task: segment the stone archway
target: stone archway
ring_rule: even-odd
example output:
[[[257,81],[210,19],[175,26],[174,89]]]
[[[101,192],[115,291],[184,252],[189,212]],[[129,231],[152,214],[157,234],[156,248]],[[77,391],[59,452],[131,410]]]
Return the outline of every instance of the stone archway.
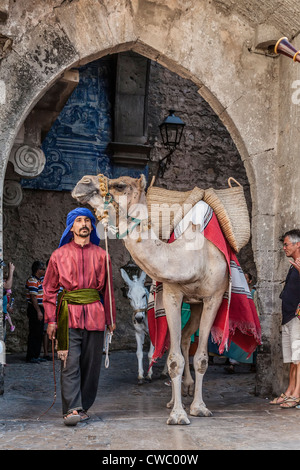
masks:
[[[0,128],[1,188],[9,155],[16,136],[26,116],[47,90],[64,72],[75,65],[84,64],[105,55],[122,51],[132,50],[161,64],[180,75],[193,81],[199,88],[199,92],[211,106],[230,132],[244,162],[250,184],[253,204],[252,223],[253,248],[261,287],[262,300],[268,298],[268,302],[262,302],[263,320],[266,332],[271,328],[270,315],[274,307],[273,290],[269,287],[272,276],[264,260],[267,238],[270,256],[275,256],[274,239],[274,222],[276,199],[274,192],[275,182],[274,161],[277,130],[277,101],[274,97],[274,89],[278,86],[276,78],[277,65],[274,61],[249,53],[248,44],[253,41],[254,28],[239,17],[216,9],[213,3],[191,0],[183,3],[175,0],[171,3],[163,0],[122,2],[94,2],[90,0],[60,2],[55,1],[49,5],[29,24],[23,24],[13,43],[12,48],[3,61],[0,72],[1,102]],[[268,193],[266,198],[266,179]]]

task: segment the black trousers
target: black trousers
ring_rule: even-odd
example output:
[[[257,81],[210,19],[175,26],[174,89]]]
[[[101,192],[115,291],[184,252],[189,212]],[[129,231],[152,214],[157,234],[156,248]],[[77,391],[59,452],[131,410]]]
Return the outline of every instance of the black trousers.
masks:
[[[69,351],[65,367],[63,361],[61,364],[61,384],[62,406],[63,416],[73,410],[88,410],[94,402],[97,394],[103,351],[104,331],[90,331],[78,329],[69,329]]]
[[[40,353],[42,344],[44,324],[43,319],[42,321],[38,320],[37,312],[32,304],[28,304],[27,311],[27,316],[29,320],[29,329],[27,345],[27,349],[26,360],[28,361],[39,358]],[[39,307],[44,315],[44,310],[42,306]]]

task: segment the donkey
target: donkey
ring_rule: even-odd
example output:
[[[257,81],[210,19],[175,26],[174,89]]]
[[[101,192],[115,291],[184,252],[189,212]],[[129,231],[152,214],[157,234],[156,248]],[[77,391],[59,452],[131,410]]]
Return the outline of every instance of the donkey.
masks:
[[[145,334],[149,334],[147,316],[147,307],[149,294],[147,289],[144,285],[146,274],[144,271],[140,270],[141,272],[139,276],[134,274],[131,279],[125,269],[121,268],[120,271],[123,279],[128,287],[127,298],[128,298],[133,309],[133,315],[132,319],[135,330],[135,333],[137,345],[136,353],[138,362],[138,385],[144,384],[143,350],[143,347],[145,338]],[[150,340],[150,347],[148,353],[148,360],[150,365],[153,356],[154,348]],[[151,367],[148,371],[146,378],[146,381],[151,381],[153,372]]]

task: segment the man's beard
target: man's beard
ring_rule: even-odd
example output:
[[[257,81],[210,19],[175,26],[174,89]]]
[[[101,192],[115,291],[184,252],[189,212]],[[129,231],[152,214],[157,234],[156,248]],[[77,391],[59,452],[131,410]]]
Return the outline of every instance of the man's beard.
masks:
[[[82,227],[79,231],[79,233],[74,232],[76,236],[84,238],[88,238],[86,237],[90,236],[91,231],[90,230],[88,227]],[[85,231],[85,233],[81,233],[83,232],[84,229]]]

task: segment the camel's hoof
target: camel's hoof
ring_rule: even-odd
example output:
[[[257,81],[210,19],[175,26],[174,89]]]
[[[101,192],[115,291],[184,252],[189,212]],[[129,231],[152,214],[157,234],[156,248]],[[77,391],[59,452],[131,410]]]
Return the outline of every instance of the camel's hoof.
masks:
[[[148,377],[148,375],[145,380],[147,383],[151,383],[152,381],[152,377]]]
[[[142,378],[138,378],[138,385],[143,385],[144,383],[144,379]]]
[[[186,425],[190,424],[190,421],[187,416],[186,413],[174,414],[171,413],[170,417],[168,418],[167,423],[169,425]]]
[[[190,415],[198,417],[209,417],[213,416],[212,412],[203,404],[204,405],[201,405],[193,407],[191,405],[190,411]]]

